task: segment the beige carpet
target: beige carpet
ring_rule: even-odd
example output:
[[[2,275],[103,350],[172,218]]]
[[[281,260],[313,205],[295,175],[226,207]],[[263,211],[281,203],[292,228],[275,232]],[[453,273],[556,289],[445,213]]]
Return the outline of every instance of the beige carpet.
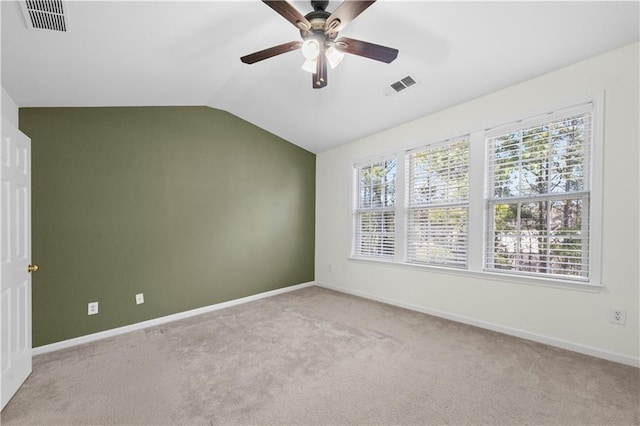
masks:
[[[35,357],[33,373],[2,413],[1,424],[438,424],[640,424],[640,369],[629,367],[315,287],[309,288],[53,353]]]

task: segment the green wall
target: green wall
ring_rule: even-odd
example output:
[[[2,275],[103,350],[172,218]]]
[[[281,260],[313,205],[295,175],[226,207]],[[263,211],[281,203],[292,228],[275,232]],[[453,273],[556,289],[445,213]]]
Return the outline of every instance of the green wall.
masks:
[[[130,107],[126,108],[22,108],[19,112],[20,129],[32,139],[32,199],[33,261],[41,267],[33,277],[33,347],[314,280],[315,155],[225,112],[205,107]],[[99,301],[99,315],[87,316],[87,302]],[[137,306],[133,295],[144,292],[145,303]]]

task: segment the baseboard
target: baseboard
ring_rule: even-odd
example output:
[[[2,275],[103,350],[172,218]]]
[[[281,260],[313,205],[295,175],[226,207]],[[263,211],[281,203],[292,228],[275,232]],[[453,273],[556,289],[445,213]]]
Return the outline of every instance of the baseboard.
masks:
[[[187,318],[234,306],[292,291],[312,286],[316,283],[308,282],[300,284],[269,291],[233,300],[178,313],[117,328],[87,335],[33,348],[32,355],[34,356],[56,351],[122,334]]]
[[[537,342],[631,366],[640,367],[640,359],[564,340],[525,331],[438,310],[393,299],[378,296],[364,292],[347,289],[318,282],[308,282],[250,296],[162,317],[130,325],[108,330],[33,348],[32,352],[33,356],[56,351],[118,335],[187,318],[288,292],[297,290],[315,285],[324,288],[372,300],[431,315],[466,324]]]
[[[466,324],[537,342],[591,356],[635,367],[640,367],[640,358],[636,358],[595,348],[577,343],[538,334],[497,324],[479,320],[430,308],[374,295],[369,293],[352,290],[317,282],[314,282],[317,286],[336,291],[372,300],[431,315]]]

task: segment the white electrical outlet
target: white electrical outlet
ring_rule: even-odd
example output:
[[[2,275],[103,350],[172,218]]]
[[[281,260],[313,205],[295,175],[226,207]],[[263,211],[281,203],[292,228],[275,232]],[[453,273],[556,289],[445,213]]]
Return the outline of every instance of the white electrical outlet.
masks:
[[[624,325],[626,322],[626,309],[618,308],[612,308],[610,311],[610,322],[615,324]]]
[[[328,272],[333,272],[333,265],[329,264],[328,267]]]
[[[88,303],[88,315],[93,315],[98,314],[98,302],[92,302]]]
[[[143,304],[144,302],[144,294],[142,293],[140,293],[135,295],[136,304]]]

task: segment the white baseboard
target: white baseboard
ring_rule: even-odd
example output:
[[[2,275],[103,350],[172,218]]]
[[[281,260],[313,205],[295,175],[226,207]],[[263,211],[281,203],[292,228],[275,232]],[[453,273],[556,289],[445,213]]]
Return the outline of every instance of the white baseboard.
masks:
[[[62,341],[37,347],[32,349],[32,355],[34,356],[64,349],[118,335],[187,318],[257,300],[308,287],[313,286],[315,282],[308,282],[262,293],[199,308],[133,324]]]
[[[126,326],[108,330],[33,348],[32,352],[33,356],[47,353],[142,329],[175,321],[249,302],[316,285],[320,287],[372,300],[431,315],[466,324],[537,342],[635,367],[640,367],[640,359],[560,339],[471,318],[397,300],[378,296],[364,292],[347,289],[318,282],[308,282],[246,297],[170,315]]]
[[[365,298],[411,310],[482,328],[529,340],[587,355],[635,367],[640,367],[640,358],[636,358],[564,340],[538,334],[497,324],[475,319],[422,306],[416,305],[363,292],[343,288],[322,283],[316,281],[315,285],[332,290]]]

